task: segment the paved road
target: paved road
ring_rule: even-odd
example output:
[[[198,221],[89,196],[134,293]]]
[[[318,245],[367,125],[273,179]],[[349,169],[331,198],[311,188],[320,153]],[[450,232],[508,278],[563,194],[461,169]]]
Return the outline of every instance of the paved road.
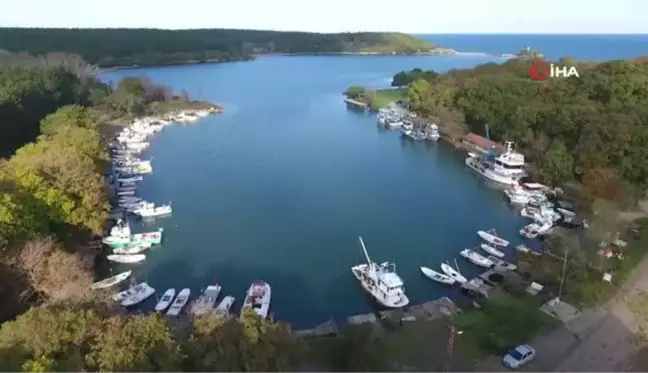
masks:
[[[522,371],[567,372],[647,371],[648,367],[648,358],[641,359],[641,354],[635,354],[642,348],[647,352],[646,340],[637,337],[640,326],[646,327],[645,320],[639,320],[628,308],[641,292],[648,290],[648,257],[646,257],[632,273],[625,285],[621,288],[617,296],[601,307],[583,310],[579,317],[551,332],[537,337],[531,343],[537,350],[537,359],[524,367]],[[493,357],[479,364],[477,368],[482,371],[502,371],[501,357]]]

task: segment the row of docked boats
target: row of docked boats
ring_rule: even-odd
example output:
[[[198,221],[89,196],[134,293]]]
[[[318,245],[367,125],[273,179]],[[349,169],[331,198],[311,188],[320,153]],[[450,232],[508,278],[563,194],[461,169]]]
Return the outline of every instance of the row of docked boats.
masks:
[[[103,238],[102,242],[112,249],[112,254],[107,255],[107,259],[114,262],[129,264],[145,261],[146,255],[142,253],[161,243],[163,236],[163,228],[159,228],[157,231],[142,233],[131,233],[129,222],[119,219],[116,224],[111,230],[109,235]]]
[[[148,139],[151,135],[160,131],[167,125],[173,123],[169,121],[160,122],[159,118],[142,118],[135,121],[119,133],[111,145],[111,158],[113,166],[112,180],[114,187],[116,199],[116,206],[115,213],[121,213],[122,217],[126,213],[131,213],[144,218],[151,218],[159,216],[170,215],[172,211],[171,204],[157,206],[153,203],[142,199],[137,192],[138,182],[143,181],[143,176],[154,171],[150,160],[143,160],[139,158],[140,153],[149,147]]]
[[[175,317],[179,316],[185,307],[189,304],[189,313],[196,316],[212,313],[220,317],[229,316],[236,297],[227,294],[219,303],[218,300],[222,287],[218,283],[206,287],[195,301],[190,303],[191,289],[185,288],[176,293],[176,289],[172,288],[166,290],[158,300],[154,308],[155,312],[165,312],[167,316]],[[252,283],[246,293],[241,309],[241,313],[249,310],[262,319],[267,318],[269,312],[271,296],[271,290],[270,285],[263,281],[257,280]],[[146,282],[142,282],[114,295],[112,299],[124,307],[131,307],[143,302],[155,294],[156,290]]]
[[[501,250],[509,245],[509,241],[505,240],[497,235],[494,229],[487,231],[478,231],[477,234],[483,241],[479,246],[482,250],[491,255],[485,256],[476,250],[472,249],[465,249],[460,252],[460,255],[472,263],[480,267],[489,268],[500,262],[500,258],[504,257],[505,253]],[[420,267],[421,272],[427,277],[437,282],[448,285],[452,285],[456,283],[464,284],[468,280],[461,274],[456,263],[454,269],[449,263],[441,263],[441,273],[427,267]]]
[[[379,264],[371,260],[362,237],[359,239],[366,262],[351,267],[352,273],[364,290],[372,296],[381,306],[392,308],[400,308],[409,305],[409,299],[405,293],[403,280],[396,272],[395,263],[387,262]],[[496,264],[507,263],[499,259],[506,255],[502,250],[510,244],[508,241],[498,236],[494,230],[487,231],[477,231],[478,236],[484,241],[479,246],[482,250],[491,255],[485,256],[472,249],[464,249],[460,255],[479,267],[491,268]],[[441,273],[427,267],[420,267],[421,272],[427,277],[440,283],[450,285],[457,283],[464,284],[468,279],[460,273],[457,265],[455,269],[449,263],[441,263]],[[507,269],[515,270],[515,265],[508,263]]]
[[[393,103],[379,109],[377,116],[379,124],[390,129],[400,129],[402,136],[416,141],[425,140],[434,141],[438,141],[440,137],[438,126],[435,123],[429,124],[423,121],[417,120],[416,115],[408,111],[396,103]]]

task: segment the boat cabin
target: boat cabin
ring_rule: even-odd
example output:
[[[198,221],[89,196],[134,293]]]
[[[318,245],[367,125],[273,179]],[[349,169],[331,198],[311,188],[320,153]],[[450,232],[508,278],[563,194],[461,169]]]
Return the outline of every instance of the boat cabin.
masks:
[[[498,143],[481,136],[473,133],[468,133],[470,134],[465,135],[462,141],[462,145],[469,151],[475,151],[479,153],[486,154],[490,152],[501,154],[505,152],[506,148],[502,145]]]

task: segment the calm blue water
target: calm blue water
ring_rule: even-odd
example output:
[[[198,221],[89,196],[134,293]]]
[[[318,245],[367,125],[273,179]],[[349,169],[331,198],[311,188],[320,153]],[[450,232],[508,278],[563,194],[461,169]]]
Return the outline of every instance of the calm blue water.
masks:
[[[540,51],[549,59],[557,59],[569,56],[581,60],[602,60],[631,58],[641,56],[648,56],[648,35],[644,34],[626,35],[533,35],[511,34],[468,35],[450,34],[427,34],[418,36],[442,46],[464,52],[480,52],[496,54],[509,53],[515,53],[527,46]]]
[[[477,275],[478,269],[456,255],[461,249],[477,244],[476,230],[494,228],[514,243],[519,243],[518,231],[526,222],[504,202],[502,193],[488,186],[463,165],[463,154],[442,144],[412,143],[401,139],[397,133],[378,131],[374,115],[349,111],[342,102],[341,92],[351,84],[386,87],[395,72],[416,67],[441,71],[504,59],[483,57],[371,56],[329,57],[266,57],[250,62],[184,66],[117,71],[104,74],[102,79],[115,81],[126,75],[145,75],[177,90],[184,88],[194,97],[222,104],[226,112],[191,125],[168,127],[154,138],[145,158],[152,158],[155,172],[146,177],[141,189],[142,197],[161,203],[173,200],[174,214],[140,230],[163,226],[167,236],[163,246],[153,250],[137,271],[137,278],[147,280],[161,292],[170,287],[191,287],[195,293],[216,278],[224,287],[224,293],[236,296],[239,306],[250,281],[261,278],[273,286],[272,309],[277,318],[292,322],[295,327],[307,327],[330,318],[340,318],[372,310],[350,272],[350,267],[363,259],[357,237],[362,234],[372,258],[379,261],[395,260],[413,304],[452,293],[447,289],[422,277],[419,266],[437,268],[441,261],[456,259],[465,275]],[[533,44],[517,38],[510,46],[502,45],[502,52],[519,50],[520,45]],[[463,46],[479,43],[472,37],[464,37]],[[458,43],[449,47],[465,49]],[[550,56],[551,50],[538,46]]]

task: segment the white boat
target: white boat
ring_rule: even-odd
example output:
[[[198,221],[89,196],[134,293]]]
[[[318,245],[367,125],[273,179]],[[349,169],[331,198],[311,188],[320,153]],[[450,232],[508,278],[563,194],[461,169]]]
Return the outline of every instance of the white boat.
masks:
[[[157,207],[151,204],[134,210],[133,212],[138,215],[142,217],[152,217],[171,214],[172,213],[172,209],[170,204],[166,205],[162,205]]]
[[[433,123],[430,127],[427,133],[426,138],[428,140],[434,141],[438,141],[440,137],[440,136],[437,125]]]
[[[506,142],[506,152],[492,159],[490,155],[474,157],[470,156],[465,159],[465,164],[472,169],[488,179],[502,184],[509,185],[517,184],[519,179],[527,175],[525,168],[525,159],[523,154],[514,151],[513,146],[513,142]]]
[[[119,254],[116,254],[112,255],[108,255],[107,258],[108,260],[120,263],[136,263],[145,260],[146,256],[146,255],[142,254],[126,255]]]
[[[91,286],[92,289],[102,289],[110,287],[115,285],[125,280],[130,276],[132,271],[130,270],[118,274],[100,281],[93,283]]]
[[[496,257],[497,257],[501,258],[505,256],[505,253],[492,246],[485,243],[482,243],[480,246],[482,250]]]
[[[119,303],[124,307],[129,307],[138,304],[147,299],[155,293],[155,289],[147,284],[145,282],[142,287],[136,289],[136,291],[132,292],[124,299]]]
[[[555,210],[561,214],[566,218],[572,218],[576,217],[577,214],[574,212],[573,211],[561,208],[556,208]]]
[[[523,188],[517,184],[514,184],[512,187],[505,190],[505,193],[511,203],[516,204],[525,204],[529,203],[532,195]]]
[[[241,315],[246,310],[251,309],[262,319],[266,319],[268,315],[271,298],[271,286],[264,281],[258,280],[253,281],[246,294],[241,310]]]
[[[113,295],[113,300],[117,301],[115,302],[120,302],[124,300],[132,295],[137,293],[140,292],[150,286],[145,282],[143,282],[129,288],[129,289],[122,291]]]
[[[167,312],[167,316],[178,316],[182,309],[188,302],[190,297],[191,291],[189,288],[185,288],[180,291],[168,310]]]
[[[132,246],[114,248],[113,251],[114,254],[129,255],[138,254],[151,248],[152,244],[150,242],[147,242]]]
[[[475,251],[469,249],[465,249],[459,253],[460,255],[467,259],[474,264],[480,266],[488,268],[492,267],[495,264],[490,260]]]
[[[455,283],[456,281],[455,279],[451,277],[441,273],[435,271],[429,268],[425,267],[420,267],[421,272],[427,277],[433,280],[443,284],[451,285]]]
[[[190,312],[194,315],[198,316],[206,313],[213,310],[216,304],[216,301],[220,292],[222,288],[220,285],[216,284],[214,285],[209,285],[192,305]]]
[[[233,306],[235,299],[233,296],[225,296],[215,309],[214,312],[217,316],[222,317],[230,315],[230,311],[232,306]]]
[[[446,263],[442,263],[441,266],[441,270],[448,276],[454,279],[461,284],[466,283],[467,279],[457,270],[452,267],[448,264]]]
[[[494,230],[486,231],[481,231],[481,230],[476,233],[482,238],[482,239],[496,246],[503,246],[505,247],[509,245],[509,241],[507,241],[497,236],[495,231]]]
[[[372,261],[369,257],[363,241],[361,237],[359,239],[367,262],[352,267],[351,270],[353,274],[360,283],[362,287],[378,301],[381,305],[391,308],[398,308],[403,307],[409,304],[409,300],[404,291],[404,284],[402,280],[395,271],[395,264],[387,262],[380,265]]]
[[[171,288],[167,289],[158,302],[155,306],[155,310],[156,312],[160,312],[164,311],[171,305],[173,300],[175,296],[175,289]]]

